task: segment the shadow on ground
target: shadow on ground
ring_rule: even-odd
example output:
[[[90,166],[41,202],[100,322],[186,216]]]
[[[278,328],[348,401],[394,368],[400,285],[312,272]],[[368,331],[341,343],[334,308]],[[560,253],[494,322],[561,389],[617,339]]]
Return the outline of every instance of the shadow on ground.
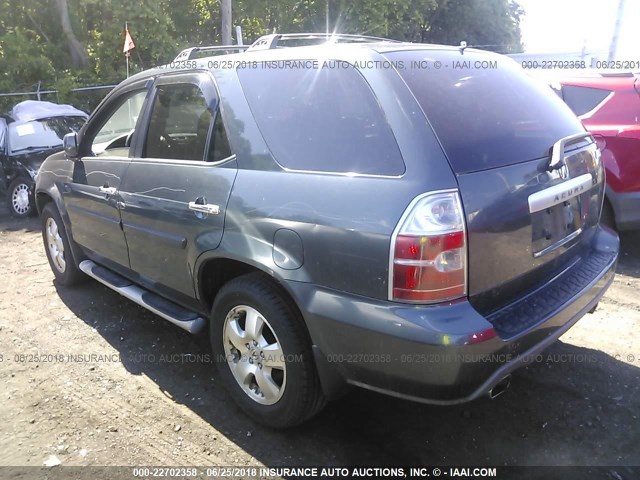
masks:
[[[268,465],[317,464],[388,464],[470,464],[475,465],[640,464],[637,439],[630,441],[628,430],[638,423],[636,415],[640,410],[640,369],[618,361],[602,352],[558,342],[538,362],[515,373],[510,391],[494,400],[483,399],[462,406],[437,407],[412,403],[358,390],[329,405],[319,417],[300,427],[284,432],[273,431],[260,427],[243,415],[217,382],[205,336],[193,337],[93,281],[78,288],[57,287],[60,298],[81,319],[94,328],[120,353],[124,366],[133,374],[144,374],[154,381],[159,389],[186,406],[259,461]],[[611,432],[619,432],[620,441],[611,441]]]
[[[632,231],[630,232],[624,232],[620,233],[621,248],[619,261],[617,271],[617,273],[640,278],[640,231]]]

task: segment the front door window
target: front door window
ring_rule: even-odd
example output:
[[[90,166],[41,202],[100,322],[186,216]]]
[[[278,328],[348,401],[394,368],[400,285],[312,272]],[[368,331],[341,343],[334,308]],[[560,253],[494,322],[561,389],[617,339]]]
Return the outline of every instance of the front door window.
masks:
[[[97,156],[128,156],[131,139],[147,93],[146,89],[132,92],[128,95],[124,95],[120,104],[99,130],[93,139],[91,146],[92,153]]]

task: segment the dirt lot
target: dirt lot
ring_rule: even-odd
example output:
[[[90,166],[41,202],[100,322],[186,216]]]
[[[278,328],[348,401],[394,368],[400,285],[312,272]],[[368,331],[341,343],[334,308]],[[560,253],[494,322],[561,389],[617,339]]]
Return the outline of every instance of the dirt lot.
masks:
[[[52,454],[64,465],[342,465],[346,464],[499,465],[640,465],[640,234],[625,234],[618,276],[596,313],[586,317],[547,352],[545,360],[515,373],[510,391],[493,401],[484,399],[458,407],[438,407],[419,405],[358,390],[330,406],[315,420],[293,431],[272,432],[253,423],[236,408],[218,383],[210,365],[197,359],[209,351],[202,339],[194,338],[93,281],[73,290],[55,285],[45,257],[37,219],[16,221],[0,210],[0,465],[42,465]]]

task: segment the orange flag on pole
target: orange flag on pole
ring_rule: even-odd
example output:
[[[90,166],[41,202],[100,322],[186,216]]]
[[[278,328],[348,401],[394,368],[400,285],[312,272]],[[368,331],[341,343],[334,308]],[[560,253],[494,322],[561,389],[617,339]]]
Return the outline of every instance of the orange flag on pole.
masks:
[[[135,48],[135,44],[128,30],[128,28],[125,24],[125,37],[123,51],[126,55],[127,56],[129,56],[132,49]]]

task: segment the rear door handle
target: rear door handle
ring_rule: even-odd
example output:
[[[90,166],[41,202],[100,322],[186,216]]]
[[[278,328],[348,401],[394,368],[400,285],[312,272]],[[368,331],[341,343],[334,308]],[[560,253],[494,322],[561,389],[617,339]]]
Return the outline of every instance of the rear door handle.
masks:
[[[114,187],[101,186],[98,189],[99,192],[106,195],[114,195],[117,193],[117,189]]]
[[[218,215],[220,212],[220,208],[218,205],[210,204],[201,204],[194,202],[189,202],[188,206],[190,210],[202,213],[209,214]]]

